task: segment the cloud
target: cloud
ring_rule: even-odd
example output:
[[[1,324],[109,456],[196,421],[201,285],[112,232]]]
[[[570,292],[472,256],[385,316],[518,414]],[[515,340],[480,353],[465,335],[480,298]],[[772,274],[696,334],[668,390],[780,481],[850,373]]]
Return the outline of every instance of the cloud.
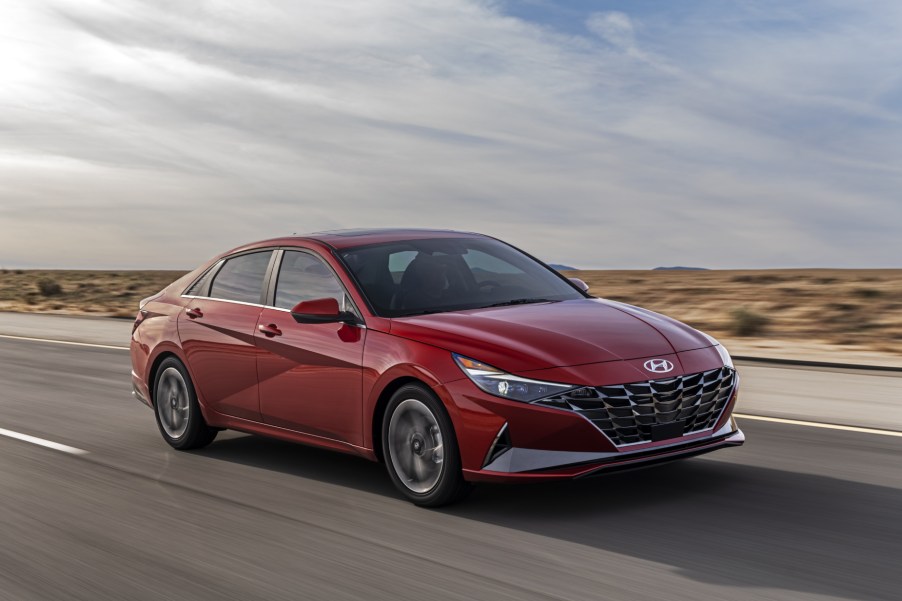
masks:
[[[626,49],[634,47],[634,33],[632,21],[628,15],[624,13],[615,11],[594,13],[589,17],[586,23],[588,29],[606,41],[616,46]]]
[[[272,235],[340,227],[401,225],[463,228],[501,236],[548,260],[598,267],[643,267],[680,262],[712,266],[898,265],[901,252],[899,69],[898,10],[887,1],[879,12],[826,2],[752,3],[730,10],[709,2],[690,3],[674,13],[586,13],[579,32],[513,16],[504,4],[479,0],[311,0],[306,2],[37,0],[0,5],[0,19],[12,34],[0,38],[0,261],[6,265],[190,267],[224,248]]]

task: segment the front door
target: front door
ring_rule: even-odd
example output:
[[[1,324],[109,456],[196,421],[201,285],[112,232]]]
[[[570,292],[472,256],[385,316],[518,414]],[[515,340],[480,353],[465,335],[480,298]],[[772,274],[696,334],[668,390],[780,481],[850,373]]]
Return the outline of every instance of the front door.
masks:
[[[341,323],[301,324],[295,322],[289,310],[300,301],[329,297],[336,298],[344,309],[354,310],[341,283],[328,265],[312,252],[288,250],[283,253],[275,285],[273,308],[264,308],[259,318],[256,344],[262,351],[257,359],[261,413],[265,423],[356,445],[362,445],[362,358],[366,329],[359,326]]]

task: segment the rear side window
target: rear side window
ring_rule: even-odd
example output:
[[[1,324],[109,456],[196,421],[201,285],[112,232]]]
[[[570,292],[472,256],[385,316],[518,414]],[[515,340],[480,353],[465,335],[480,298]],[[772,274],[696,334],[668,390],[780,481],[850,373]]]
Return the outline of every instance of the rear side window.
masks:
[[[226,261],[213,280],[210,292],[210,297],[214,298],[258,304],[260,303],[263,283],[272,252],[266,251],[241,255]]]
[[[301,301],[325,298],[336,298],[342,310],[346,310],[345,290],[329,267],[320,259],[306,252],[292,251],[285,251],[282,259],[275,291],[275,306],[279,308],[290,309]]]
[[[184,292],[184,295],[191,296],[201,296],[207,285],[212,275],[216,270],[218,263],[210,268],[193,284]]]

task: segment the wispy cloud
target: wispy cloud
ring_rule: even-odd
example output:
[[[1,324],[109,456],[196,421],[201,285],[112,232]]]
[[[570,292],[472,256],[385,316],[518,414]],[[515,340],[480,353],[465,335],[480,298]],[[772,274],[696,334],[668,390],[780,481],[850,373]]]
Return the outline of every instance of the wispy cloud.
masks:
[[[565,28],[553,19],[554,4],[524,17],[513,4],[472,0],[381,0],[282,2],[165,2],[75,0],[0,4],[0,262],[11,265],[188,267],[226,247],[269,235],[338,227],[403,225],[465,228],[499,235],[549,260],[588,266],[653,266],[664,262],[714,266],[899,265],[902,261],[902,203],[898,199],[902,146],[900,9],[890,1],[857,7],[833,2],[747,2],[728,9],[715,2],[685,3],[681,11],[580,12]]]

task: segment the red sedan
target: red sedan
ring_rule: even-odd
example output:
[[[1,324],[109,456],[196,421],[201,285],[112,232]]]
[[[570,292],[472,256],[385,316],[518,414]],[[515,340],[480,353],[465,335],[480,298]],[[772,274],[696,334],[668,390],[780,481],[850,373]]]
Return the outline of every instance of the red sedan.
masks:
[[[153,409],[162,437],[175,449],[194,449],[210,444],[221,429],[231,429],[329,448],[384,462],[398,490],[416,505],[435,506],[461,499],[476,481],[519,481],[584,477],[611,470],[636,467],[742,444],[745,438],[731,417],[739,381],[727,351],[710,337],[676,321],[644,309],[591,296],[584,282],[568,279],[531,256],[497,239],[477,234],[426,230],[348,230],[260,241],[223,253],[141,303],[131,341],[134,394]]]

